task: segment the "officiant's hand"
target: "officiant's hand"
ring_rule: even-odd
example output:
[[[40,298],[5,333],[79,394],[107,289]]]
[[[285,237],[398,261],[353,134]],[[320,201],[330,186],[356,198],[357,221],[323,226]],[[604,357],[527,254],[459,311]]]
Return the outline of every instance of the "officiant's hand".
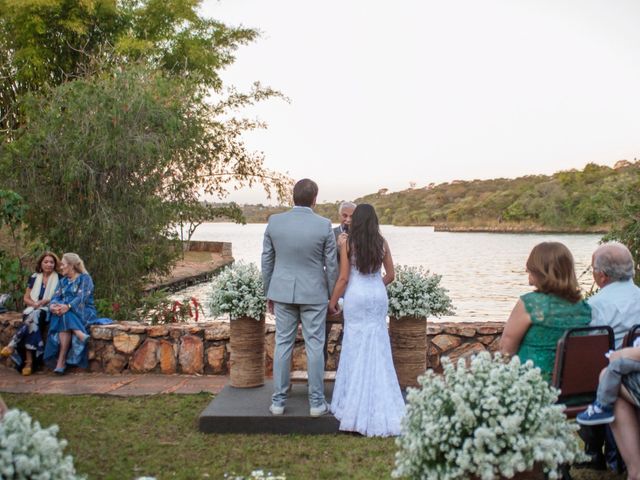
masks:
[[[337,248],[340,249],[344,243],[348,241],[348,234],[346,233],[342,233],[338,236],[337,243]]]
[[[272,300],[267,300],[267,312],[270,314],[274,314],[274,305]]]

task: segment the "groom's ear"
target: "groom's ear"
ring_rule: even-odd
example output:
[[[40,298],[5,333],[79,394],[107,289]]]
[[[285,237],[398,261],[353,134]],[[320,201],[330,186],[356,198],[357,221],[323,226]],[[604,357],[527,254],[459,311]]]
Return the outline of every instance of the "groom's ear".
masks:
[[[310,208],[314,208],[316,205],[317,196],[315,197],[314,198],[310,207]]]

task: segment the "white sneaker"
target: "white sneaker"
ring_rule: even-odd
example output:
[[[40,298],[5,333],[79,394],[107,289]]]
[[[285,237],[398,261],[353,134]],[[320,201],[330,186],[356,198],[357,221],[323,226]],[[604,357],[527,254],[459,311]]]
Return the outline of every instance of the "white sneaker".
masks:
[[[277,406],[273,404],[271,404],[269,408],[269,411],[274,415],[278,416],[279,415],[283,415],[285,407],[283,406]]]
[[[328,413],[329,413],[329,405],[325,402],[323,402],[323,405],[319,407],[311,407],[309,413],[310,416],[316,418],[314,417],[319,417]]]

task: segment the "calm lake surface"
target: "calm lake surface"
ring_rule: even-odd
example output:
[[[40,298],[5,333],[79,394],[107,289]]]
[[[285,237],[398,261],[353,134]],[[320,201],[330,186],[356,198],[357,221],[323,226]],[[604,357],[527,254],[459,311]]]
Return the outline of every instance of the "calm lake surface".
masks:
[[[543,241],[559,241],[568,246],[574,256],[578,277],[583,290],[588,291],[592,284],[591,272],[584,272],[589,267],[593,250],[597,247],[601,235],[587,234],[535,234],[434,232],[431,227],[400,227],[384,225],[380,227],[389,244],[395,264],[422,266],[442,276],[442,285],[448,289],[456,310],[455,316],[443,317],[442,321],[502,321],[506,320],[518,297],[531,290],[525,271],[525,262],[532,247]],[[225,241],[233,243],[233,255],[236,261],[253,262],[259,266],[262,247],[262,239],[266,224],[249,224],[244,226],[231,223],[210,223],[199,226],[194,235],[193,240]],[[177,298],[194,295],[205,303],[211,284],[201,284],[175,294]]]

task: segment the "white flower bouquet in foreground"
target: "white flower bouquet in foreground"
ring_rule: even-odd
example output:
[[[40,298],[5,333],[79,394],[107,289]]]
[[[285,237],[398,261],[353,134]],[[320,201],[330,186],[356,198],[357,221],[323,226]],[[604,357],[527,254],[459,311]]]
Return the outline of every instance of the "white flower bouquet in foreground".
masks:
[[[260,271],[254,263],[246,264],[240,262],[226,268],[213,279],[212,292],[209,298],[209,304],[212,314],[217,315],[228,314],[231,320],[242,317],[248,317],[260,320],[264,317],[266,310],[266,300]]]
[[[556,404],[557,391],[548,385],[530,361],[522,365],[516,356],[508,363],[497,353],[493,359],[487,351],[473,358],[469,367],[461,359],[455,367],[447,358],[443,359],[444,376],[438,376],[430,370],[418,380],[422,388],[409,390],[407,410],[401,436],[397,438],[398,449],[393,477],[425,478],[445,480],[467,478],[475,476],[484,480],[513,477],[516,473],[531,470],[537,463],[552,479],[560,477],[559,466],[584,460],[576,433],[578,426],[567,421],[562,406]]]
[[[57,439],[58,426],[54,425],[44,429],[25,412],[14,409],[8,411],[0,423],[0,479],[29,479],[70,480],[81,479],[85,477],[76,475],[72,457],[64,455],[63,451],[67,444],[65,440]]]
[[[417,317],[440,316],[453,313],[452,303],[445,288],[440,285],[441,276],[429,272],[421,267],[397,266],[395,270],[395,281],[388,285],[387,290],[389,302],[389,316],[398,318],[405,317]]]

